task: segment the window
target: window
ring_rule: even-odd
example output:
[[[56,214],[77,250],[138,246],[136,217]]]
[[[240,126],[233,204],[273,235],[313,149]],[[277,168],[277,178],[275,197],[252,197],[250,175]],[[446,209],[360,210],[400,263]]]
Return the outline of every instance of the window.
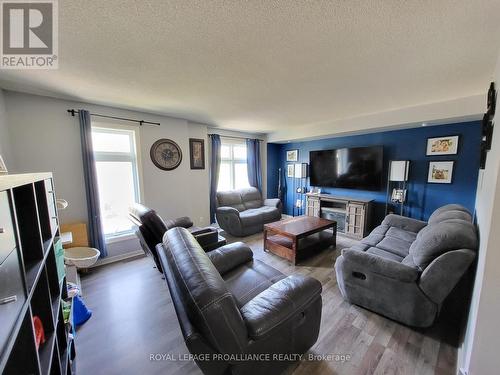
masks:
[[[136,135],[135,130],[130,130],[96,127],[92,127],[92,138],[96,165],[102,224],[104,233],[107,238],[128,234],[132,232],[133,226],[127,216],[129,206],[135,202],[139,202],[140,198],[136,144]]]
[[[221,143],[221,161],[218,184],[217,190],[220,191],[236,189],[242,188],[250,186],[248,181],[247,168],[247,150],[246,143],[243,141],[232,140],[222,138]]]

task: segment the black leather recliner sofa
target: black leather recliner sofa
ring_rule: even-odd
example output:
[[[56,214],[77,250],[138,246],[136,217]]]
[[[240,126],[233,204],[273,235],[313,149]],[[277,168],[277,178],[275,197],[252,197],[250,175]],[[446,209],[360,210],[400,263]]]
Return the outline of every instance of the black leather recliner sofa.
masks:
[[[217,229],[212,227],[208,227],[202,228],[194,226],[192,220],[188,217],[182,217],[175,219],[170,219],[165,221],[157,214],[155,210],[149,208],[141,204],[136,203],[129,208],[129,218],[137,227],[136,234],[145,253],[153,258],[159,272],[162,272],[162,270],[156,250],[156,245],[162,242],[163,236],[168,229],[179,227],[187,228],[195,237],[198,242],[206,252],[226,243],[224,238],[219,236]]]
[[[320,327],[322,303],[320,282],[312,277],[295,275],[287,276],[258,260],[254,259],[251,249],[243,243],[233,243],[205,253],[189,232],[184,227],[167,230],[162,244],[157,245],[157,249],[185,342],[202,372],[209,375],[228,374],[279,374],[300,354],[304,353],[316,342]]]

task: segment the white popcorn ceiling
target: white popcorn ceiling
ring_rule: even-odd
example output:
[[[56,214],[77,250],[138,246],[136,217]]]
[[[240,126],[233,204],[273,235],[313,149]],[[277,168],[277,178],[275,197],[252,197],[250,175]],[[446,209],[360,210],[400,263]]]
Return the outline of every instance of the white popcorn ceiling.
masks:
[[[59,0],[59,69],[54,71],[0,71],[0,86],[5,88],[180,117],[224,128],[263,132],[282,131],[289,127],[307,125],[485,93],[492,75],[500,46],[500,0],[408,0],[350,1],[192,0],[163,1],[145,0]]]

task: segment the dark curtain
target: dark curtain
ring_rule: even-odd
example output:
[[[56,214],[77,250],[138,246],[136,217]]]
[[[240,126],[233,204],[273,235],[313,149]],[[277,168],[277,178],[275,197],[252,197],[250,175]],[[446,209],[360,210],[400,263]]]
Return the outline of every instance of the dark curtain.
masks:
[[[216,199],[217,187],[219,176],[220,167],[221,161],[221,140],[219,135],[215,134],[210,134],[211,146],[211,153],[210,176],[210,223],[215,223],[216,221],[215,215],[217,206]]]
[[[246,139],[247,151],[247,168],[248,178],[250,186],[257,187],[262,193],[262,176],[261,169],[260,146],[260,141],[257,139]]]
[[[79,110],[79,116],[81,140],[84,176],[86,193],[88,217],[88,224],[89,240],[90,246],[99,249],[101,257],[107,257],[107,251],[105,239],[102,228],[101,222],[100,205],[98,191],[96,168],[92,142],[91,124],[90,113],[85,110]]]

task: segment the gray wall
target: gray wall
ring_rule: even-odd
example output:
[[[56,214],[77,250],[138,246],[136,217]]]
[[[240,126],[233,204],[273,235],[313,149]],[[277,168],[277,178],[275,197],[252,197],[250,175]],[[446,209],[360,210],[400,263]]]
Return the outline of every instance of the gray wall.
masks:
[[[209,225],[209,180],[208,157],[206,170],[191,170],[189,164],[189,137],[207,139],[207,126],[190,122],[185,120],[96,105],[81,103],[9,91],[4,91],[12,158],[15,162],[15,168],[11,168],[11,172],[21,173],[47,171],[53,172],[58,197],[66,199],[70,204],[69,208],[60,212],[61,222],[65,223],[87,221],[78,119],[65,112],[69,108],[84,108],[96,113],[160,122],[162,126],[153,126],[145,125],[140,128],[140,144],[143,196],[144,203],[156,209],[160,215],[166,218],[182,216],[190,216],[197,225]],[[149,157],[150,146],[160,138],[170,138],[179,144],[183,153],[182,164],[174,171],[163,171],[155,167]],[[133,243],[115,243],[110,246],[109,253],[113,256],[140,248],[135,240]]]
[[[489,375],[498,374],[500,365],[500,358],[498,354],[498,346],[500,334],[500,327],[497,322],[500,315],[500,274],[499,270],[500,264],[500,179],[500,103],[497,98],[496,123],[492,144],[492,149],[489,151],[485,170],[480,173],[476,201],[476,213],[480,236],[479,256],[473,295],[466,332],[465,340],[459,352],[457,368],[470,375]],[[500,55],[494,77],[498,91],[500,87]]]
[[[162,123],[159,127],[146,125],[140,128],[140,146],[145,204],[155,207],[161,216],[170,217],[189,214],[198,224],[208,224],[208,169],[192,171],[189,167],[188,140],[189,136],[206,138],[206,126],[188,123],[188,121],[105,107],[7,91],[4,96],[8,117],[10,138],[12,143],[12,154],[15,161],[15,172],[20,173],[43,171],[53,171],[58,195],[70,202],[69,208],[61,212],[61,220],[65,222],[83,221],[87,220],[78,120],[65,112],[69,108],[86,108],[92,112],[154,121]],[[183,151],[183,162],[176,170],[168,172],[156,168],[151,161],[149,155],[149,148],[158,138],[170,138],[177,142]]]
[[[4,91],[0,89],[0,153],[9,171],[10,170],[14,170],[14,163],[13,159],[11,155],[11,149],[9,132],[7,120],[6,116],[6,112],[4,96]]]

